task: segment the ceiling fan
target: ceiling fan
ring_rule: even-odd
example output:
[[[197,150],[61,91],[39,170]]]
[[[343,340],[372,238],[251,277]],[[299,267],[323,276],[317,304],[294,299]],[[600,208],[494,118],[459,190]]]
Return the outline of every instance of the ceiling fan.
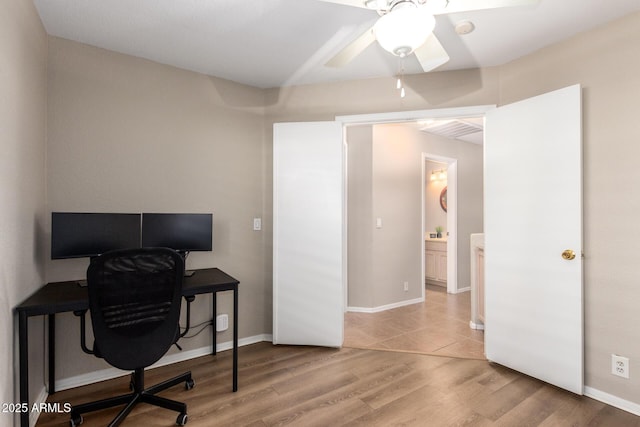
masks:
[[[374,25],[348,45],[340,52],[325,64],[331,67],[341,67],[347,64],[376,40],[387,51],[402,58],[414,53],[425,73],[449,62],[449,56],[440,42],[433,33],[436,24],[435,15],[463,12],[469,11],[536,4],[541,0],[319,0],[326,2],[374,10],[381,16]]]

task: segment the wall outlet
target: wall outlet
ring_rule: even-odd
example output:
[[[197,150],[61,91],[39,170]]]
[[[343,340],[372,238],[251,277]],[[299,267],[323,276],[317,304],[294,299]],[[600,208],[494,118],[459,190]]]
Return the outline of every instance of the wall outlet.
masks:
[[[260,231],[261,229],[261,218],[254,218],[253,221],[253,230],[256,231]]]
[[[404,291],[407,292],[408,292],[409,288],[409,283],[410,282],[406,281],[404,283]]]
[[[216,317],[216,331],[219,332],[226,331],[228,328],[228,315],[226,314],[221,314]]]
[[[613,375],[619,376],[625,378],[629,379],[629,359],[625,357],[613,354],[611,356],[611,370]]]

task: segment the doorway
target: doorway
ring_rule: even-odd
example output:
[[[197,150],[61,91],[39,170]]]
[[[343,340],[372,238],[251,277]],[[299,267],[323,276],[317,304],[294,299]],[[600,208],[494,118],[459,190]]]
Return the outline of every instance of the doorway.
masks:
[[[442,156],[442,152],[457,153],[461,141],[451,141],[443,137],[429,135],[419,129],[422,124],[415,122],[357,126],[360,136],[369,136],[360,142],[367,148],[374,145],[379,152],[352,151],[349,147],[347,157],[361,156],[365,153],[369,163],[373,157],[377,163],[374,169],[358,170],[366,176],[374,176],[373,181],[382,187],[387,186],[375,180],[379,173],[394,183],[393,195],[381,194],[368,187],[366,196],[375,198],[367,202],[375,208],[354,213],[352,204],[348,204],[349,215],[356,216],[357,225],[348,220],[349,250],[348,264],[349,280],[348,306],[345,321],[345,346],[420,352],[471,358],[483,358],[483,333],[469,329],[470,306],[468,281],[458,289],[457,272],[457,224],[456,220],[458,160],[452,157]],[[419,240],[417,245],[411,245],[413,263],[417,266],[415,276],[402,277],[403,271],[394,265],[386,267],[397,269],[386,281],[376,281],[378,275],[369,273],[365,280],[353,281],[354,264],[359,269],[386,261],[380,258],[372,263],[370,258],[357,260],[372,248],[376,255],[385,259],[383,249],[376,245],[376,238],[384,239],[386,246],[399,245],[386,257],[391,258],[409,246],[384,234],[387,228],[406,238],[404,227],[396,227],[393,221],[413,222],[412,234]],[[425,271],[431,269],[425,259],[426,237],[435,232],[425,219],[428,203],[434,198],[441,215],[437,221],[442,228],[441,242],[446,242],[449,236],[452,240],[451,244],[443,246],[444,272],[443,287],[431,286],[425,288]],[[436,196],[432,197],[426,192],[431,174],[436,167],[447,170],[448,179],[439,186],[448,188],[448,196],[440,203],[441,188]],[[480,183],[477,193],[482,191],[482,146],[476,144],[475,153],[479,167],[473,180]],[[409,206],[398,194],[403,192],[402,185],[413,186],[413,198],[419,198]],[[380,148],[379,142],[371,141],[371,127],[386,128],[374,133],[378,138],[386,139],[394,149]],[[398,215],[379,209],[380,205],[395,206],[397,210],[413,209],[417,215]],[[407,293],[407,285],[420,287],[420,293],[411,295],[397,291],[403,282]],[[362,194],[348,185],[348,198],[362,198]],[[481,204],[478,208],[479,228],[472,228],[473,232],[482,232]],[[413,181],[410,185],[399,173],[407,173]],[[402,139],[412,139],[414,146],[402,145]],[[468,166],[470,156],[463,156],[463,165]],[[390,296],[400,303],[384,299],[385,293]],[[363,284],[377,286],[360,291]],[[406,251],[401,260],[395,260],[399,265],[405,262]],[[424,143],[435,139],[436,145]],[[364,228],[363,234],[353,229]],[[353,132],[347,132],[348,142]],[[354,295],[360,299],[354,305]],[[438,162],[429,167],[428,161]],[[371,216],[371,224],[365,220]],[[364,242],[353,239],[361,239],[367,237]],[[450,147],[443,150],[439,145]],[[386,286],[393,290],[380,289]],[[468,253],[465,259],[468,267]]]
[[[426,117],[437,118],[479,116],[496,107],[492,106],[473,107],[341,117],[329,122],[295,123],[275,123],[274,137],[273,278],[273,343],[282,344],[342,346],[347,292],[351,292],[352,285],[346,278],[347,251],[345,222],[344,129],[358,124],[407,123]],[[406,250],[410,257],[417,257],[417,261],[406,263],[407,259],[401,251],[387,251],[384,258],[393,269],[383,265],[376,265],[377,271],[372,276],[394,285],[391,287],[382,287],[379,301],[402,301],[399,305],[424,301],[424,278],[420,266],[424,239],[421,235],[422,221],[420,214],[421,192],[422,183],[417,178],[410,195],[417,207],[408,210],[415,216],[417,227],[408,229],[408,238],[399,240],[403,246],[414,245]],[[400,236],[389,224],[405,224],[386,215],[399,211],[390,204],[381,204],[377,206],[383,214],[376,217],[369,215],[363,216],[363,221],[375,221],[376,230],[393,238]],[[422,149],[413,158],[420,178]],[[403,186],[387,185],[387,194],[399,194]],[[361,306],[394,308],[374,301]],[[401,297],[389,299],[389,291],[399,292]],[[409,268],[413,269],[410,278],[404,278]],[[398,247],[385,244],[383,238],[381,248]],[[398,155],[396,148],[387,154]],[[322,227],[308,226],[319,222]],[[299,176],[304,176],[306,181],[300,181]]]

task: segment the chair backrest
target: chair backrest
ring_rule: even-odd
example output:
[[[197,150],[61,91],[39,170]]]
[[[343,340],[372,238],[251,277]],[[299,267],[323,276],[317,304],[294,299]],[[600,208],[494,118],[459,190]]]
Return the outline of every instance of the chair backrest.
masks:
[[[100,355],[111,365],[124,370],[133,370],[150,366],[163,356],[178,338],[182,283],[184,272],[184,260],[176,251],[166,248],[140,248],[112,251],[92,259],[87,271],[89,303],[96,348]]]

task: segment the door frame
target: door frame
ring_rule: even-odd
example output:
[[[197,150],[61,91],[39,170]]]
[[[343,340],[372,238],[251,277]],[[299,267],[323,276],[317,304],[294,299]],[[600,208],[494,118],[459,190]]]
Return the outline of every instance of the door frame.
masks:
[[[495,104],[422,110],[414,110],[394,112],[336,116],[334,121],[342,123],[343,128],[350,126],[408,122],[413,122],[427,118],[432,119],[462,118],[484,116],[487,111],[497,108]],[[457,237],[455,248],[448,247],[447,254],[448,258],[447,269],[448,277],[452,277],[452,284],[447,283],[447,293],[458,293],[457,274]],[[346,312],[348,305],[348,288],[349,284],[347,279],[348,267],[348,260],[345,260],[344,275],[345,273],[344,288],[345,301],[344,309]],[[424,238],[422,244],[422,277],[424,277]],[[345,209],[344,219],[345,237],[347,232],[347,214]],[[452,221],[457,235],[457,216]],[[344,253],[347,254],[346,237],[344,243]],[[424,237],[425,232],[423,219],[422,232]],[[424,301],[425,294],[423,286],[422,293],[422,298]],[[424,153],[422,167],[424,176]],[[457,187],[456,189],[455,201],[457,205]],[[423,178],[423,199],[424,197],[424,177]],[[422,206],[424,219],[424,200]],[[448,214],[448,220],[447,229],[450,227]],[[342,134],[346,139],[346,130]],[[443,157],[435,155],[431,158]],[[346,173],[344,177],[346,188]]]
[[[422,236],[426,236],[425,221],[424,221],[426,213],[425,204],[426,187],[427,179],[426,161],[433,161],[447,164],[447,213],[446,211],[447,224],[446,231],[455,237],[451,240],[447,239],[447,293],[456,294],[468,290],[468,288],[459,289],[457,277],[457,188],[457,159],[423,152],[422,157],[422,202],[421,206],[422,230]],[[425,240],[422,238],[422,277],[425,277],[426,270],[424,254],[425,252]],[[422,290],[422,298],[425,299],[425,289],[423,285]]]

